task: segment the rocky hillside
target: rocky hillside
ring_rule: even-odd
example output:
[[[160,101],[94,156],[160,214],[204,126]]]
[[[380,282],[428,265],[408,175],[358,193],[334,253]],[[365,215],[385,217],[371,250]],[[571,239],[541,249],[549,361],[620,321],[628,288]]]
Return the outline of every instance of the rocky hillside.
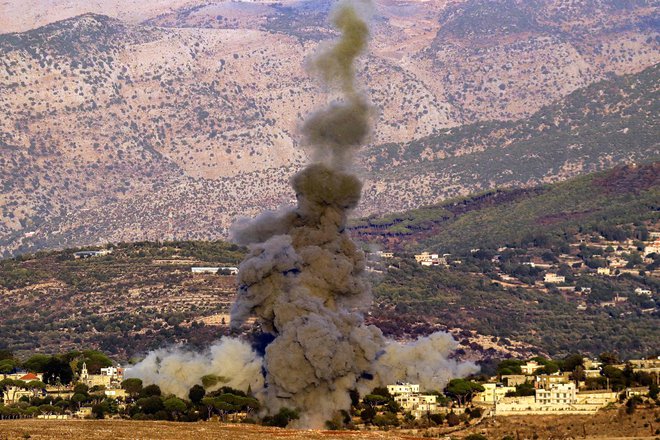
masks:
[[[11,2],[0,22],[0,254],[13,254],[35,249],[112,241],[169,238],[220,238],[237,215],[248,215],[292,201],[287,179],[306,161],[297,129],[307,113],[331,97],[304,71],[304,62],[321,40],[333,36],[326,24],[328,2],[144,2],[104,0],[93,6],[79,0],[58,0],[35,16],[29,2]],[[463,0],[455,2],[377,0],[371,53],[359,66],[358,77],[374,103],[374,132],[363,164],[369,176],[362,213],[414,207],[494,185],[516,185],[556,179],[657,153],[654,103],[657,90],[657,68],[641,72],[659,61],[655,7],[645,2],[590,1],[573,4],[552,0],[533,2]],[[493,168],[474,165],[499,161],[499,147],[509,147],[513,159]],[[550,141],[555,152],[531,168],[527,163]],[[595,102],[572,102],[573,96],[585,96]],[[424,160],[419,175],[409,175],[419,166],[418,153]],[[639,128],[646,134],[639,140],[632,134]]]

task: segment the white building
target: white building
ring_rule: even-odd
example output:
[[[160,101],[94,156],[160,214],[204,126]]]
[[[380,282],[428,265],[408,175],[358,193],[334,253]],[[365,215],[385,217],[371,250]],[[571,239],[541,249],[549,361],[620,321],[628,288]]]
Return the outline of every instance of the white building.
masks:
[[[428,252],[423,252],[422,254],[418,254],[414,256],[416,261],[423,266],[436,266],[440,265],[447,266],[447,261],[445,257],[440,257],[439,254],[432,254]]]
[[[238,267],[228,266],[224,266],[220,267],[192,267],[191,269],[192,273],[199,274],[215,274],[219,273],[227,275],[237,275],[239,271]]]
[[[544,367],[544,366],[535,361],[530,361],[525,364],[520,366],[522,367],[521,368],[522,374],[527,375],[532,375],[538,370]]]
[[[577,402],[576,396],[577,392],[575,385],[575,383],[552,383],[546,388],[540,388],[536,390],[535,399],[537,403],[544,405],[554,405],[573,404]]]
[[[407,394],[418,393],[420,392],[419,388],[419,384],[402,383],[398,383],[393,385],[387,385],[387,389],[390,394],[394,396],[401,394]]]
[[[392,395],[396,403],[405,411],[410,411],[412,415],[417,418],[429,413],[438,413],[440,409],[437,395],[432,395],[420,394],[419,389],[419,384],[402,383],[398,383],[393,385],[387,385],[388,392]]]
[[[501,384],[497,383],[485,383],[481,385],[484,387],[484,391],[478,393],[473,397],[472,401],[481,403],[492,404],[500,401],[505,397],[508,392],[515,392],[516,390],[515,386],[505,386]]]
[[[652,291],[649,289],[644,289],[637,287],[634,291],[635,294],[638,295],[652,296]]]

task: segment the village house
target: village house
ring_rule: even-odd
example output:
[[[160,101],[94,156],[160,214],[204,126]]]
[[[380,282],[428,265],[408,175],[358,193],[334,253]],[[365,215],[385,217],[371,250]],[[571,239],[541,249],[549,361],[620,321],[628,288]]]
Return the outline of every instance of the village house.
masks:
[[[535,394],[536,402],[542,405],[572,404],[577,402],[576,392],[577,393],[575,384],[571,382],[572,383],[549,383],[547,387],[537,388]]]
[[[571,382],[569,372],[561,372],[563,373],[546,374],[540,375],[536,377],[535,386],[536,388],[540,388],[549,389],[552,385],[557,384],[563,384]]]
[[[630,360],[629,362],[633,369],[633,372],[643,372],[648,373],[654,375],[657,381],[660,374],[660,356],[652,359]]]
[[[546,273],[544,276],[544,282],[547,283],[564,283],[565,281],[565,276],[563,276],[553,273]]]
[[[33,381],[42,381],[42,374],[28,373],[22,373],[5,375],[5,378],[8,378],[21,381],[25,383],[26,387],[19,386],[7,386],[3,396],[2,402],[6,405],[12,404],[18,402],[23,397],[32,397],[38,395],[45,395],[44,390],[27,387],[28,384]]]
[[[518,385],[521,385],[530,381],[529,377],[525,375],[502,375],[501,378],[505,385],[509,387],[514,387]]]
[[[391,385],[387,385],[388,392],[392,395],[395,401],[404,411],[408,411],[417,418],[421,417],[426,414],[431,414],[440,412],[440,408],[438,404],[438,395],[433,395],[421,394],[419,390],[419,384],[398,383]]]
[[[197,267],[192,267],[191,272],[195,274],[212,274],[233,275],[237,275],[240,270],[236,267],[230,266],[212,267],[202,266]]]
[[[388,259],[395,257],[394,256],[393,252],[389,252],[377,251],[376,254],[379,258],[383,258]]]
[[[440,257],[439,254],[432,254],[428,252],[424,252],[420,254],[414,255],[415,261],[423,266],[437,266],[441,265],[445,266],[447,265],[447,261],[445,257]]]
[[[35,380],[43,381],[43,373],[35,373],[23,371],[21,372],[5,374],[1,374],[4,379],[20,380],[27,382]]]
[[[387,385],[387,389],[389,393],[393,396],[400,394],[412,394],[421,392],[418,384],[402,383],[398,383],[393,385]]]
[[[220,267],[191,267],[191,272],[195,274],[216,274],[220,271]]]
[[[611,271],[609,267],[601,267],[597,268],[597,274],[602,275],[609,276],[611,275]]]
[[[601,376],[601,371],[602,363],[596,359],[592,359],[585,357],[583,360],[584,373],[586,378],[595,378]]]
[[[472,400],[473,402],[490,403],[495,403],[501,401],[505,397],[507,393],[516,391],[515,386],[505,386],[500,383],[485,383],[481,385],[484,387],[484,391],[475,394]]]
[[[532,375],[538,370],[542,369],[543,367],[544,366],[535,361],[530,361],[525,364],[520,366],[522,367],[521,368],[522,374],[527,375]]]

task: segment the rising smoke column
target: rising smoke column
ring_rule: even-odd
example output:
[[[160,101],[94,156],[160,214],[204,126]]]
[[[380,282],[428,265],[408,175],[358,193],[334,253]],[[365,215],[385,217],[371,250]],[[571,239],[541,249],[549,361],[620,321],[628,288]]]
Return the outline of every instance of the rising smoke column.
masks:
[[[364,325],[362,312],[371,302],[370,289],[363,276],[365,257],[346,233],[347,213],[358,204],[362,185],[359,179],[348,171],[354,153],[368,135],[370,108],[365,98],[354,90],[353,62],[366,46],[369,29],[353,3],[341,2],[333,12],[332,22],[341,32],[341,38],[333,45],[324,48],[310,64],[327,84],[338,86],[343,95],[341,101],[334,102],[312,115],[303,125],[303,133],[312,150],[315,161],[293,177],[291,182],[297,198],[297,207],[274,213],[266,213],[251,221],[239,222],[233,229],[233,240],[249,247],[249,254],[240,267],[238,297],[232,311],[231,325],[238,328],[250,315],[256,315],[263,329],[276,337],[265,349],[264,364],[266,386],[262,395],[270,412],[284,406],[301,408],[301,426],[318,427],[331,418],[337,410],[350,408],[349,390],[358,387],[361,376],[370,371],[384,344],[382,333],[376,327]]]
[[[266,212],[252,220],[239,220],[232,229],[232,240],[249,248],[249,254],[240,266],[238,296],[231,313],[231,326],[236,330],[251,316],[256,316],[263,331],[274,337],[262,358],[244,341],[224,337],[204,353],[193,353],[177,348],[153,351],[139,364],[127,371],[127,377],[140,377],[146,383],[157,383],[164,392],[187,398],[187,390],[209,373],[226,377],[224,384],[243,389],[249,385],[271,414],[283,406],[301,409],[300,427],[321,427],[339,411],[350,409],[349,391],[356,388],[362,396],[376,387],[399,381],[415,382],[427,389],[441,389],[451,377],[464,376],[477,370],[472,363],[460,363],[448,357],[457,345],[450,335],[440,332],[407,344],[386,341],[378,328],[364,323],[363,314],[371,304],[370,287],[364,276],[365,258],[346,232],[347,215],[359,202],[362,183],[350,170],[355,152],[368,136],[371,109],[365,97],[355,89],[353,63],[366,47],[368,30],[364,16],[371,6],[368,0],[339,1],[333,12],[332,22],[341,32],[340,40],[323,48],[310,63],[310,70],[317,73],[326,84],[338,87],[342,98],[311,115],[301,128],[314,161],[293,177],[291,183],[297,198],[297,206],[275,212]]]

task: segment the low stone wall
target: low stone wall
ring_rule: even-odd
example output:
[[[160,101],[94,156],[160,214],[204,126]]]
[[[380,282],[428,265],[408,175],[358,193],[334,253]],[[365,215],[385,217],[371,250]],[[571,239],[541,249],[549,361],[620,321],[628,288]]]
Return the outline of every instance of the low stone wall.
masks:
[[[539,414],[555,414],[559,413],[566,414],[594,414],[603,406],[599,405],[579,404],[556,406],[555,405],[551,406],[536,404],[498,404],[495,411],[497,416],[514,415]]]

